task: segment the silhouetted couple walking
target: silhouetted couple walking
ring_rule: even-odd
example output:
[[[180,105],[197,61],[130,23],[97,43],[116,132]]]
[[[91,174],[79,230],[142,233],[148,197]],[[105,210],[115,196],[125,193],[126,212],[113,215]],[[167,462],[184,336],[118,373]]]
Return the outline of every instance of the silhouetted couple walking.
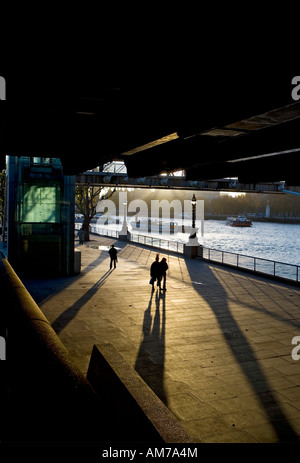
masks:
[[[166,258],[162,258],[162,259],[159,263],[159,256],[157,253],[155,261],[151,264],[150,273],[151,278],[149,283],[152,285],[152,290],[154,290],[154,285],[156,280],[157,282],[157,287],[159,287],[159,289],[162,289],[161,286],[162,281],[163,281],[163,290],[166,290],[166,272],[168,269],[168,265],[166,261]]]

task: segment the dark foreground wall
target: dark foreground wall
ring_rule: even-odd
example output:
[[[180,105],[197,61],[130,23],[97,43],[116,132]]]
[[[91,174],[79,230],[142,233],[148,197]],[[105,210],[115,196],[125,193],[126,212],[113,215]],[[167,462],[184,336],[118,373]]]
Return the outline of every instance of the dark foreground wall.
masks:
[[[7,397],[3,398],[2,417],[1,442],[79,442],[102,441],[108,437],[109,427],[105,421],[105,412],[103,404],[79,370],[75,368],[67,351],[54,331],[5,258],[2,258],[0,264],[1,298],[1,320],[6,326],[6,361],[1,363],[6,378],[2,378],[2,393]],[[96,415],[98,426],[94,425]]]
[[[1,396],[2,400],[0,437],[1,443],[66,443],[71,444],[86,443],[95,445],[110,442],[177,442],[181,443],[190,442],[189,437],[171,413],[139,376],[136,371],[129,367],[123,357],[111,346],[94,347],[88,374],[89,382],[74,365],[68,352],[4,256],[0,260],[0,277],[2,297],[0,313],[0,324],[6,335],[6,360],[1,362]]]

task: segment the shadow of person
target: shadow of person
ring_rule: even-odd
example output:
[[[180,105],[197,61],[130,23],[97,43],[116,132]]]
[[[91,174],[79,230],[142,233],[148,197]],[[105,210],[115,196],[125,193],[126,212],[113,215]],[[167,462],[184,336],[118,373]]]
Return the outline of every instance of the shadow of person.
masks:
[[[59,315],[52,323],[52,327],[57,334],[59,334],[71,321],[78,313],[83,306],[93,297],[98,290],[105,282],[112,270],[108,270],[92,287],[77,300],[74,304]]]
[[[205,265],[205,270],[203,269],[203,275],[204,286],[198,284],[194,281],[195,277],[195,269],[194,264],[190,259],[185,259],[187,268],[189,272],[194,289],[207,301],[216,317],[217,322],[222,332],[233,355],[249,382],[263,410],[273,427],[277,435],[280,442],[299,442],[299,439],[289,422],[273,391],[263,370],[260,365],[250,344],[231,312],[227,299],[227,293],[219,281],[206,263],[200,263],[197,272],[201,271],[201,264]],[[222,304],[219,303],[222,299]]]
[[[22,281],[25,286],[37,304],[41,304],[44,300],[53,294],[59,293],[76,281],[80,280],[86,275],[100,265],[103,261],[107,259],[107,256],[105,252],[100,252],[98,256],[85,267],[79,274],[67,276],[33,278],[23,278]]]
[[[165,337],[166,315],[166,305],[165,294],[157,290],[155,294],[151,289],[151,294],[148,306],[144,313],[143,328],[143,337],[135,363],[135,369],[137,372],[162,401],[167,407],[168,403],[166,393],[164,387],[164,374],[165,352]],[[155,312],[153,317],[151,313],[152,307],[153,297],[155,301]]]

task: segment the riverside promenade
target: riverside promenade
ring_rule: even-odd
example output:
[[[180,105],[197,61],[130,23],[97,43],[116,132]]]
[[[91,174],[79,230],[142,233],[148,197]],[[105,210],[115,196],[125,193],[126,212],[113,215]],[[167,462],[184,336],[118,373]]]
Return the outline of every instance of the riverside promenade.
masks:
[[[298,441],[300,434],[300,360],[292,359],[292,339],[300,334],[300,287],[279,282],[215,264],[110,238],[91,235],[91,241],[80,246],[76,242],[76,248],[81,251],[81,274],[71,277],[48,279],[23,279],[24,284],[35,300],[70,353],[76,365],[86,374],[93,344],[112,343],[170,410],[196,443],[269,443]],[[167,274],[167,292],[153,291],[149,283],[149,270],[157,252],[167,259],[169,267]],[[110,271],[108,249],[112,243],[118,250],[118,267]]]

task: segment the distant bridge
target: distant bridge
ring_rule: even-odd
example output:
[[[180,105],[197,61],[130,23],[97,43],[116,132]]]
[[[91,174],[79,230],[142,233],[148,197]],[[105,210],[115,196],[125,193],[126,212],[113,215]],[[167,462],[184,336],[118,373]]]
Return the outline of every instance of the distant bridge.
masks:
[[[255,184],[242,184],[236,179],[230,178],[209,180],[193,181],[187,181],[184,176],[180,176],[172,175],[135,178],[129,178],[125,172],[116,172],[104,171],[100,172],[94,171],[88,171],[76,176],[76,184],[80,185],[84,184],[94,186],[105,186],[127,188],[141,188],[164,189],[198,190],[207,191],[219,191],[238,192],[269,193],[288,193],[300,195],[300,186],[287,186],[282,182],[265,183]]]

